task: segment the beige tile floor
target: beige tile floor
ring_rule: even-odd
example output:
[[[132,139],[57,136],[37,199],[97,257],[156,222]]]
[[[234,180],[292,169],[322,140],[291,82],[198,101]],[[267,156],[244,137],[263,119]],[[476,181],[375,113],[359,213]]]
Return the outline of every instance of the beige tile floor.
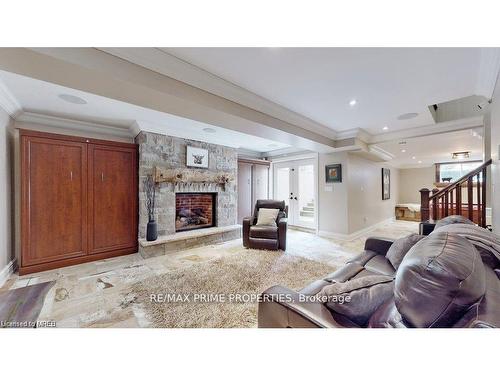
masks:
[[[244,251],[240,239],[219,244],[172,252],[163,256],[145,259],[138,254],[124,256],[22,276],[14,275],[0,288],[0,292],[52,280],[56,281],[55,285],[48,294],[39,320],[55,320],[58,327],[150,327],[151,325],[130,290],[132,284],[143,279],[223,256]],[[363,249],[365,239],[370,236],[378,236],[390,238],[396,238],[418,231],[418,223],[397,221],[378,228],[352,241],[343,241],[324,238],[313,234],[296,230],[289,230],[287,253],[330,264],[334,266],[340,266]]]

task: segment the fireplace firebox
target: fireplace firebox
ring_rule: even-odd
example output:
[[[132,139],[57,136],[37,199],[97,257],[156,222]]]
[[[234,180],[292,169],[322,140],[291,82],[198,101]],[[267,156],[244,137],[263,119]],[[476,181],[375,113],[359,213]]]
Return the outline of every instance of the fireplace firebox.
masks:
[[[198,229],[216,226],[216,203],[217,193],[176,193],[176,211],[175,226],[176,232]]]

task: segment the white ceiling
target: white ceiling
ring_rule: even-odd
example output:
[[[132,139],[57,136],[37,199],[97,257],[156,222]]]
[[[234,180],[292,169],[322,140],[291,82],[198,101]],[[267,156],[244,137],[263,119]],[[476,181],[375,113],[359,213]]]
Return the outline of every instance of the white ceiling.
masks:
[[[471,152],[470,160],[482,160],[483,156],[483,142],[482,138],[483,130],[482,128],[463,130],[442,134],[438,134],[414,138],[398,140],[376,144],[377,147],[393,155],[395,157],[388,163],[399,168],[411,168],[426,167],[435,163],[457,161],[452,159],[452,153],[467,151]],[[407,144],[400,144],[403,140]],[[406,149],[406,153],[401,151]]]
[[[484,63],[484,56],[493,51],[477,48],[161,48],[163,52],[173,55],[208,72],[337,131],[361,128],[372,134],[381,134],[385,125],[391,132],[435,123],[427,106],[475,94],[482,94],[481,86],[487,85],[481,70],[492,66]],[[398,115],[414,111],[419,114],[415,119],[397,120]],[[351,108],[348,102],[354,98],[358,104]],[[493,53],[499,54],[496,48]]]
[[[267,152],[283,149],[287,149],[290,145],[195,121],[100,96],[15,74],[0,70],[0,79],[19,103],[23,111],[108,125],[121,129],[128,129],[136,123],[141,130],[147,130],[183,138],[196,140],[259,152]],[[61,94],[68,94],[77,96],[87,101],[86,105],[78,105],[65,102],[57,96]],[[215,129],[216,133],[207,133],[202,129],[209,128]]]

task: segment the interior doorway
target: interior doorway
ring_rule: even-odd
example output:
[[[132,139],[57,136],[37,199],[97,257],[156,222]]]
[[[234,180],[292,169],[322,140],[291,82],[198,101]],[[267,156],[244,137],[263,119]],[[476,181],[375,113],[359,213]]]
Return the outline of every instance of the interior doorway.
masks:
[[[273,172],[274,197],[279,200],[283,200],[288,203],[289,208],[288,223],[294,226],[315,229],[317,218],[317,163],[315,158],[305,159],[274,163],[273,168]]]

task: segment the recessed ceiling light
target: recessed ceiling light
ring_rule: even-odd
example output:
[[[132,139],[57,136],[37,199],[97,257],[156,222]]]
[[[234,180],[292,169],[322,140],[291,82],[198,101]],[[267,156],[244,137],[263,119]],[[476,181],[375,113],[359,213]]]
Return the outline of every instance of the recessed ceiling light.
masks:
[[[87,101],[77,96],[72,95],[68,94],[62,94],[58,95],[59,98],[67,102],[74,104],[78,104],[80,105],[87,104]]]
[[[353,99],[349,101],[349,105],[352,107],[356,105],[357,103],[356,99]]]
[[[406,149],[402,149],[401,152],[404,153],[406,152]]]
[[[383,129],[384,131],[388,131],[386,130],[390,129],[386,126],[384,126]]]
[[[423,162],[419,160],[418,163],[421,164]]]
[[[415,160],[417,158],[414,156],[412,156],[412,159]]]
[[[406,120],[414,118],[418,116],[418,113],[405,113],[400,115],[396,118],[399,120]]]
[[[203,128],[203,132],[204,131],[208,133],[216,133],[216,129],[210,128]]]

